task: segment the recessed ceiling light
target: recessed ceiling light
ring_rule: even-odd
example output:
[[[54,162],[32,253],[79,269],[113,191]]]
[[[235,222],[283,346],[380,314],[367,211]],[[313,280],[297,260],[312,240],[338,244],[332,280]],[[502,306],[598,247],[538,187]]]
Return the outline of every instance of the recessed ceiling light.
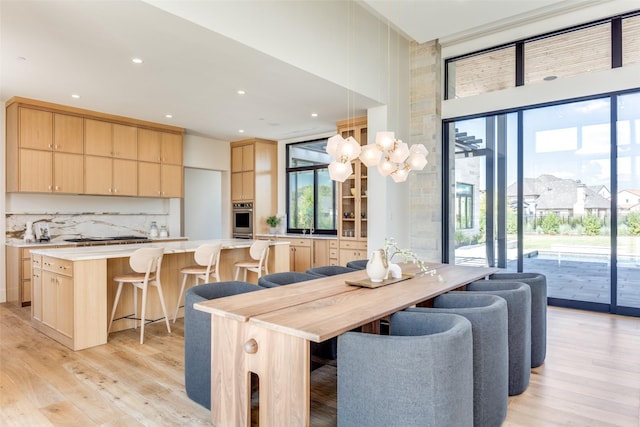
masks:
[[[318,117],[318,114],[316,113],[311,113],[311,117]]]
[[[239,129],[238,131],[239,133],[243,133],[246,132],[242,129]]]
[[[551,81],[557,79],[557,76],[553,75],[551,75],[544,77],[543,80],[547,81]]]
[[[17,56],[17,59],[20,61],[25,61],[28,59],[25,57],[21,56]]]
[[[71,97],[75,99],[79,99],[80,97],[80,95],[76,94],[72,94]]]
[[[171,118],[174,117],[170,114],[166,114],[165,117],[167,118]]]
[[[237,93],[239,95],[244,95],[247,93],[243,90],[238,90]]]
[[[136,64],[142,64],[143,62],[143,60],[139,58],[132,58],[132,62]]]

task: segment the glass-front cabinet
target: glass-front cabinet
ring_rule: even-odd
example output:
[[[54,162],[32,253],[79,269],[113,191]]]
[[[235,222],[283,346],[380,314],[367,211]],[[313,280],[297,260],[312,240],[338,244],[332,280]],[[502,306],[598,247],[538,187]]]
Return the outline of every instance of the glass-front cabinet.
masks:
[[[361,163],[360,159],[356,159],[352,162],[353,174],[339,185],[338,235],[340,244],[340,257],[339,264],[343,265],[352,260],[367,258],[367,241],[368,219],[367,205],[368,185],[367,167]],[[345,139],[351,136],[361,145],[367,145],[367,117],[362,117],[343,121],[337,123],[338,133]]]

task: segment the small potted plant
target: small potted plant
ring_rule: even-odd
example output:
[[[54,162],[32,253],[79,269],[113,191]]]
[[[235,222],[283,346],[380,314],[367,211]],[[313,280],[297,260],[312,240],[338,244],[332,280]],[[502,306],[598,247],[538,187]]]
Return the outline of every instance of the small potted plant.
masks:
[[[267,224],[270,226],[270,233],[272,234],[276,234],[276,228],[280,223],[280,218],[274,215],[270,216],[266,219]]]

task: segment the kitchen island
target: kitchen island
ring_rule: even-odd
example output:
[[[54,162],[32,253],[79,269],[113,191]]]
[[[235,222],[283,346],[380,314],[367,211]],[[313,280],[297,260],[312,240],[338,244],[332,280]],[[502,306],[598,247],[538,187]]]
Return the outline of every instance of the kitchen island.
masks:
[[[187,241],[122,245],[111,245],[95,247],[54,248],[41,248],[32,251],[32,304],[31,315],[33,327],[73,350],[79,350],[107,343],[108,317],[112,309],[117,286],[113,281],[114,276],[131,271],[129,265],[129,257],[138,248],[163,247],[165,252],[162,265],[161,280],[166,305],[171,313],[177,302],[182,278],[180,268],[194,264],[193,253],[200,244],[222,242],[222,249],[219,269],[221,281],[233,280],[233,265],[237,261],[249,258],[249,249],[253,240],[234,239],[236,240]],[[131,287],[125,287],[122,294],[111,332],[133,328],[136,321],[129,319],[118,319],[133,312],[133,293]],[[268,262],[269,272],[289,271],[289,243],[272,242]],[[149,292],[147,304],[147,319],[160,320],[163,316],[156,292]],[[248,274],[248,281],[257,282],[256,274]]]

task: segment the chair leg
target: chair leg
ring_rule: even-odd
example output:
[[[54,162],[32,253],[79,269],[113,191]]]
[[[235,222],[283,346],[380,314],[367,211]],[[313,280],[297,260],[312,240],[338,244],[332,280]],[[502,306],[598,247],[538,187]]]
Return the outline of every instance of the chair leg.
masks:
[[[123,285],[123,282],[118,282],[118,286],[111,314],[111,318],[108,329],[108,333],[110,332],[112,324],[117,307],[120,297]]]
[[[158,292],[161,305],[165,319],[165,322],[167,327],[168,333],[171,333],[170,325],[169,322],[166,308],[162,289],[161,285],[160,281],[156,282],[156,285]]]
[[[235,271],[234,280],[236,280],[237,281],[239,276],[240,268],[241,267],[235,267]]]
[[[183,274],[183,279],[180,291],[178,297],[178,299],[174,315],[173,321],[175,324],[181,301],[183,293],[184,293],[188,274],[186,273]],[[196,277],[196,281],[197,283],[197,279]]]
[[[145,318],[146,312],[146,308],[147,294],[148,284],[145,284],[142,289],[142,295],[141,314],[140,319],[141,317],[141,325],[140,344],[143,344],[144,338]]]
[[[137,290],[138,289],[134,284],[133,286],[133,291],[134,311],[134,318],[136,319],[139,317],[138,314],[137,292]],[[137,321],[134,320],[134,329],[137,329]]]
[[[246,268],[244,268],[244,274],[243,279],[246,283],[247,279],[247,273],[248,269]]]

